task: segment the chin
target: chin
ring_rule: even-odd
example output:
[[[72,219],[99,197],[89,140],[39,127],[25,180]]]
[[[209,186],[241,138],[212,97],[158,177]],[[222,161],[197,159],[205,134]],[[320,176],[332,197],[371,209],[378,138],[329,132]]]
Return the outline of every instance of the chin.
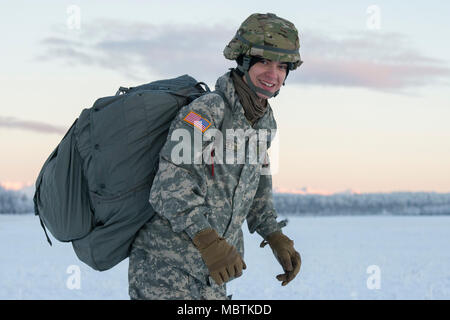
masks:
[[[270,98],[260,93],[257,93],[257,96],[262,99],[266,99],[266,100]]]
[[[270,98],[270,97],[263,95],[265,94],[257,93],[257,95],[259,98],[266,99],[266,100]]]

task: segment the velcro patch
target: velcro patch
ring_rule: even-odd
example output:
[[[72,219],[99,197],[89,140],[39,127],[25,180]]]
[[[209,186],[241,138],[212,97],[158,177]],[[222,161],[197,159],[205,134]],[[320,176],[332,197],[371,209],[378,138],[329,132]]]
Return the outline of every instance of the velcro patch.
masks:
[[[186,117],[182,120],[192,125],[198,129],[203,133],[204,132],[208,129],[211,124],[210,122],[201,116],[196,113],[192,111],[191,111],[185,116]]]

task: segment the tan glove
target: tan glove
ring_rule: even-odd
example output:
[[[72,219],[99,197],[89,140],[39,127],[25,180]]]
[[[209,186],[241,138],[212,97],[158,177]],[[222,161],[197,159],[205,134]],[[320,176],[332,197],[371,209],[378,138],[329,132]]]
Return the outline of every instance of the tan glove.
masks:
[[[246,269],[246,265],[236,248],[228,243],[225,239],[218,236],[217,232],[213,229],[206,229],[199,232],[193,239],[194,244],[200,252],[202,257],[208,268],[210,275],[217,284],[220,285],[227,282],[234,277],[236,278],[242,275],[242,270]]]
[[[294,242],[286,236],[280,231],[271,233],[261,244],[260,247],[264,247],[268,242],[276,258],[282,267],[285,273],[276,276],[277,280],[282,281],[282,286],[286,285],[296,277],[300,270],[301,264],[301,259],[300,255],[294,248]]]

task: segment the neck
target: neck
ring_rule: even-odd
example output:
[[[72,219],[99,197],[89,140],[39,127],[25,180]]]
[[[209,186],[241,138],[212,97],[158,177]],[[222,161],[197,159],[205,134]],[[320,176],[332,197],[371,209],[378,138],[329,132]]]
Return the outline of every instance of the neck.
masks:
[[[238,96],[242,106],[243,106],[245,115],[248,121],[253,125],[257,120],[263,116],[267,109],[267,99],[259,97],[247,84],[242,77],[232,72],[232,78]]]

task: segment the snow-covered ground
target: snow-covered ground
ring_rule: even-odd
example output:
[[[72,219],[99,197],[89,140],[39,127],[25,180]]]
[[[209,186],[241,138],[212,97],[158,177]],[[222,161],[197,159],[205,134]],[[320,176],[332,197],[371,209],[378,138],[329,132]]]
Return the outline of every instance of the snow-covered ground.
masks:
[[[283,230],[295,241],[295,245],[302,257],[303,263],[299,276],[286,287],[281,287],[275,277],[281,270],[267,245],[264,249],[258,248],[261,238],[257,235],[249,235],[245,225],[246,250],[245,259],[247,266],[243,276],[228,284],[228,293],[233,295],[233,299],[450,299],[450,216],[409,217],[381,216],[360,217],[289,217],[289,225]],[[0,299],[128,299],[127,286],[127,276],[128,260],[124,261],[111,270],[103,272],[94,271],[77,259],[70,244],[54,241],[53,248],[48,245],[37,217],[30,215],[0,215]]]

